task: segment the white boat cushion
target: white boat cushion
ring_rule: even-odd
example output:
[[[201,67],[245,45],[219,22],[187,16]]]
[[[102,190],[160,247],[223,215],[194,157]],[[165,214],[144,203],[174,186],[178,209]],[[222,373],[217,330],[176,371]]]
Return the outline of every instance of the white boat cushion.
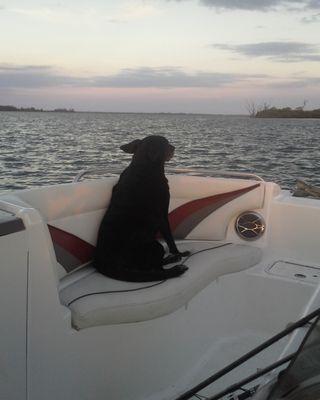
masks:
[[[190,269],[180,277],[162,282],[138,283],[123,282],[111,279],[100,274],[91,267],[84,270],[76,271],[61,281],[60,298],[62,303],[71,309],[73,326],[77,329],[81,329],[95,326],[143,321],[153,319],[171,313],[184,305],[203,289],[220,276],[241,271],[251,267],[261,261],[261,249],[245,245],[239,245],[214,242],[190,242],[178,245],[181,250],[190,249],[194,252],[202,249],[209,248],[190,257],[185,263]]]

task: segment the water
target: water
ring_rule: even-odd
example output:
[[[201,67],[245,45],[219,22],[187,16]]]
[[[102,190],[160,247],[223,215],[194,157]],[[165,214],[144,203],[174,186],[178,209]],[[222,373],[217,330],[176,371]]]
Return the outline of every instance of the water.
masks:
[[[21,113],[0,112],[0,190],[17,189],[51,184],[71,182],[79,171],[85,169],[104,169],[127,166],[130,157],[119,149],[120,145],[149,134],[158,134],[166,136],[176,147],[175,157],[167,166],[176,167],[195,167],[256,173],[265,179],[274,181],[287,188],[293,187],[297,177],[301,177],[316,185],[320,185],[320,160],[319,155],[320,119],[253,119],[243,116],[186,115],[174,114],[119,114],[97,113]]]

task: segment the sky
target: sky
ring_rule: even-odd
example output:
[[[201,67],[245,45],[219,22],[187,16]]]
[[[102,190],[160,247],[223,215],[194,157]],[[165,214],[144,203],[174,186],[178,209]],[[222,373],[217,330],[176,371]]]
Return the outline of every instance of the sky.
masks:
[[[261,105],[299,107],[306,101],[306,109],[320,108],[320,0],[75,0],[0,0],[0,105],[10,104],[21,107],[33,106],[48,109],[64,107],[84,111],[135,112],[167,112],[245,114],[249,104]]]

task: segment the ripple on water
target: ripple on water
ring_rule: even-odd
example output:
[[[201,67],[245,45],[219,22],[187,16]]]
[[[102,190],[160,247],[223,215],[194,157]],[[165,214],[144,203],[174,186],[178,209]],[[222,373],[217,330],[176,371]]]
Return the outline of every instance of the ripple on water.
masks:
[[[0,113],[0,143],[1,147],[0,162],[0,189],[17,189],[48,184],[68,182],[82,169],[104,168],[127,165],[131,157],[119,149],[120,145],[149,134],[158,134],[166,136],[176,147],[175,157],[168,165],[172,167],[188,167],[218,169],[254,172],[267,180],[272,180],[286,187],[292,187],[298,176],[320,186],[319,136],[320,132],[320,120],[310,120],[252,119],[241,116],[221,116],[199,115],[79,113],[66,114],[54,113]]]

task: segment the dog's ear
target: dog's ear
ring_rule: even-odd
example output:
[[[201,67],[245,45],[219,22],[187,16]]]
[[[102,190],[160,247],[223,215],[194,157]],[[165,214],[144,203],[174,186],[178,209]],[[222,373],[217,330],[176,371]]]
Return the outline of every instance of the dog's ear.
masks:
[[[137,139],[129,143],[124,145],[120,146],[120,149],[127,153],[132,154],[134,154],[136,151],[141,142],[141,140]]]

